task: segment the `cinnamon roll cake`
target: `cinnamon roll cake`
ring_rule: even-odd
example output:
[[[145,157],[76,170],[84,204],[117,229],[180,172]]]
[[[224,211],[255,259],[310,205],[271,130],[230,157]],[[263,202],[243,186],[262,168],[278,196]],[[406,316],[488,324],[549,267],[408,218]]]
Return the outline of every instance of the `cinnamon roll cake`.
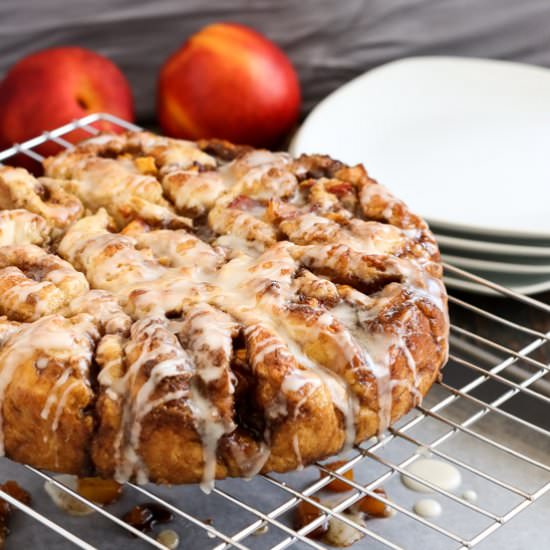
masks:
[[[298,158],[214,140],[192,142],[169,139],[143,131],[118,135],[99,135],[44,161],[44,177],[36,178],[21,168],[0,167],[0,451],[8,457],[44,469],[83,475],[92,472],[121,481],[172,483],[200,482],[209,491],[215,479],[295,470],[379,434],[422,400],[446,361],[448,340],[447,304],[438,249],[428,225],[358,166],[350,167],[323,155],[304,155]]]

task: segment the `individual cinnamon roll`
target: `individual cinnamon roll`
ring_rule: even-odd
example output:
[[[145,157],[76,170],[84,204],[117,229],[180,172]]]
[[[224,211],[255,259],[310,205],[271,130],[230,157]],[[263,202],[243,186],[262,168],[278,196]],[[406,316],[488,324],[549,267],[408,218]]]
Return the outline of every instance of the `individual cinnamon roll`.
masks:
[[[115,296],[111,293],[103,290],[92,290],[76,297],[68,304],[68,311],[69,315],[77,315],[83,313],[88,314],[92,316],[101,333],[108,334],[120,334],[124,335],[128,333],[131,325],[131,319],[123,310]]]
[[[297,178],[290,169],[291,165],[291,157],[285,153],[275,153],[265,150],[252,150],[237,156],[234,160],[223,167],[222,172],[224,176],[230,183],[228,194],[233,197],[244,196],[257,200],[268,200],[275,197],[287,199],[293,196],[297,187]]]
[[[276,231],[272,226],[259,218],[258,213],[265,209],[259,202],[247,197],[240,196],[235,199],[230,200],[229,203],[222,202],[213,207],[209,214],[208,221],[210,226],[216,233],[224,235],[230,235],[246,241],[254,242],[259,244],[263,247],[268,247],[276,242]]]
[[[99,374],[100,390],[97,411],[100,422],[92,447],[92,457],[100,473],[122,481],[134,478],[143,483],[149,478],[167,482],[197,481],[201,479],[204,459],[202,438],[199,432],[204,429],[217,433],[216,423],[205,418],[205,425],[200,427],[203,416],[209,414],[208,407],[201,407],[201,400],[207,398],[194,394],[200,390],[191,387],[197,369],[189,354],[167,327],[167,322],[160,319],[150,318],[136,322],[132,327],[129,339],[112,335],[104,337],[99,346],[96,358],[101,369]],[[222,477],[227,474],[222,462],[218,464],[214,453],[214,474]]]
[[[188,169],[166,173],[162,178],[162,184],[168,198],[171,200],[178,211],[190,216],[195,217],[201,216],[211,209],[215,204],[216,200],[226,191],[227,187],[223,177],[218,171],[209,171],[201,172],[195,169]]]
[[[95,398],[90,379],[90,373],[95,344],[99,336],[91,316],[81,315],[68,319],[58,315],[51,315],[34,322],[23,324],[4,341],[0,353],[0,452],[14,460],[31,464],[36,467],[69,473],[84,474],[90,467],[88,451],[94,428],[94,422],[91,409]]]
[[[240,406],[241,418],[240,431],[223,441],[223,455],[232,475],[250,477],[260,472],[298,469],[314,460],[314,456],[327,456],[336,452],[343,446],[346,436],[343,417],[339,407],[345,408],[346,392],[344,385],[335,377],[319,368],[302,353],[299,345],[283,331],[272,328],[268,323],[249,321],[244,329],[248,366],[239,370],[242,389],[237,385],[237,391],[241,393],[238,403],[246,403]],[[323,431],[323,437],[318,436]]]
[[[34,321],[45,315],[60,311],[74,298],[88,291],[89,285],[83,274],[75,270],[71,264],[54,255],[49,254],[39,247],[30,244],[18,246],[6,246],[0,247],[0,313],[18,321]]]
[[[67,192],[59,182],[50,178],[36,178],[23,168],[0,167],[0,209],[25,209],[41,216],[53,226],[60,229],[65,228],[81,216],[83,212],[83,206],[76,196]]]
[[[40,246],[48,246],[51,234],[51,228],[43,217],[24,209],[15,209],[13,210],[4,210],[0,211],[0,246],[32,244]]]

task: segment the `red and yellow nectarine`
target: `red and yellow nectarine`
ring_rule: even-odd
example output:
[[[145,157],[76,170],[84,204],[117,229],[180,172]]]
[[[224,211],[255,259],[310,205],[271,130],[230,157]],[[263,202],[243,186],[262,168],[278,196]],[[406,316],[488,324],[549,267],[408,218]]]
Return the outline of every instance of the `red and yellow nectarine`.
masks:
[[[128,82],[116,65],[106,58],[94,52],[78,47],[60,47],[39,51],[21,60],[12,67],[0,85],[0,148],[8,147],[15,142],[21,142],[93,112],[106,112],[128,120],[133,120],[133,100]],[[46,155],[56,153],[59,147],[50,142],[39,149],[40,154]],[[90,135],[84,131],[78,130],[63,138],[75,142]],[[99,129],[113,131],[119,129],[106,121],[93,124]]]
[[[170,136],[193,139],[215,137],[256,146],[274,146],[291,129],[298,117],[300,105],[300,88],[295,70],[286,55],[273,43],[257,32],[240,24],[219,23],[208,26],[189,38],[182,48],[173,54],[161,69],[158,87],[157,108],[158,118],[164,132]]]

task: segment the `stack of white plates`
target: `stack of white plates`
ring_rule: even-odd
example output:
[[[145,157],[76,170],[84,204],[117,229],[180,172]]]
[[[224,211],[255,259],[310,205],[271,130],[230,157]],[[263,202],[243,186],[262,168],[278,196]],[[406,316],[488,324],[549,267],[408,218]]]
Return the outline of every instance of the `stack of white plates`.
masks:
[[[408,58],[388,64],[358,77],[329,96],[314,109],[296,135],[291,145],[292,154],[323,152],[348,163],[364,163],[372,176],[388,187],[428,221],[438,238],[444,259],[450,264],[518,291],[529,294],[550,290],[550,70],[511,62],[443,57]],[[482,292],[484,287],[451,275],[447,280],[448,286]]]

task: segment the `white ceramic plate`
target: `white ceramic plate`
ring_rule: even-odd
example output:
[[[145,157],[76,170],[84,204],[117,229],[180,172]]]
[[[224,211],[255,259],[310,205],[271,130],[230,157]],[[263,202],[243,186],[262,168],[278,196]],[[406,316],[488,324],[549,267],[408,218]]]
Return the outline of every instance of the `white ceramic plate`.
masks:
[[[474,231],[478,234],[550,239],[550,70],[511,62],[445,57],[419,57],[394,62],[373,70],[351,81],[329,96],[314,109],[295,136],[290,147],[292,153],[326,153],[348,163],[363,162],[371,174],[409,204],[411,208],[439,226],[461,231]]]
[[[494,242],[464,238],[438,234],[436,234],[437,241],[443,248],[447,247],[455,250],[459,250],[468,252],[517,257],[536,258],[550,258],[550,247],[546,246],[536,246],[515,244]]]
[[[489,260],[463,257],[451,255],[443,253],[441,258],[445,261],[462,269],[473,271],[484,271],[494,273],[499,273],[519,275],[547,275],[550,281],[550,265],[546,264],[527,264],[493,261]]]

